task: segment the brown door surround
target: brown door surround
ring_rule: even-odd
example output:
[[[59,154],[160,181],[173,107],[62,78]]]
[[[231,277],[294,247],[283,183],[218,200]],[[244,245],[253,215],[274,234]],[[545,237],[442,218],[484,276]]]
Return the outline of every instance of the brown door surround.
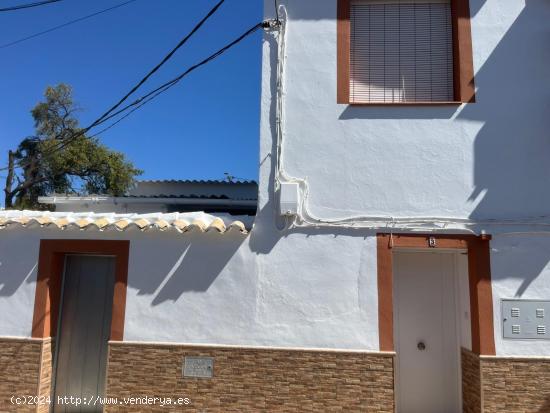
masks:
[[[389,234],[377,234],[378,295],[379,301],[379,338],[381,351],[394,351],[393,304],[393,283],[392,252],[393,248],[434,249],[453,249],[468,250],[468,264],[472,340],[472,351],[477,354],[484,355],[495,355],[495,350],[493,316],[493,308],[490,267],[490,236],[461,235]],[[435,246],[430,245],[430,239],[435,240]]]
[[[119,341],[123,339],[128,269],[129,247],[129,241],[95,240],[41,240],[38,267],[38,273],[35,297],[34,312],[32,328],[32,338],[56,337],[61,294],[61,289],[64,266],[65,255],[70,254],[105,255],[116,257],[115,270],[115,281],[110,339]]]

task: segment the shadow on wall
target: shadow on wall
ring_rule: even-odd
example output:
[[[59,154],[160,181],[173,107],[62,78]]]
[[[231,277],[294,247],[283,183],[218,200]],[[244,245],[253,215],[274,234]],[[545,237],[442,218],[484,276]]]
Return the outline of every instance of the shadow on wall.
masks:
[[[278,194],[275,189],[276,158],[272,154],[277,154],[276,133],[276,99],[272,98],[270,103],[269,116],[270,131],[273,138],[270,153],[260,162],[262,167],[266,162],[270,162],[270,166],[267,191],[269,195],[263,204],[260,196],[260,204],[257,212],[254,229],[251,233],[249,244],[251,251],[257,254],[269,254],[281,238],[290,236],[293,234],[305,234],[306,236],[333,235],[334,237],[343,236],[352,236],[365,238],[374,234],[369,230],[348,229],[342,228],[323,229],[309,228],[299,228],[291,230],[279,231],[278,228],[282,228],[285,224],[284,219],[278,213]],[[273,35],[269,34],[264,39],[269,44],[270,56],[270,62],[277,62],[278,45]],[[272,97],[275,97],[277,92],[276,87],[277,69],[277,65],[271,65],[270,78],[270,92]],[[325,10],[325,5],[320,10]]]
[[[469,200],[482,196],[482,200],[472,213],[471,218],[476,219],[499,218],[520,218],[550,214],[550,69],[550,23],[550,3],[546,1],[527,0],[520,14],[483,65],[476,74],[477,103],[466,106],[456,119],[480,122],[484,125],[476,136],[474,147],[474,180],[475,188]],[[481,35],[491,36],[490,29],[481,29]]]
[[[550,236],[546,235],[530,235],[532,236],[517,238],[500,236],[492,241],[493,255],[492,263],[493,271],[492,278],[496,281],[515,279],[521,282],[514,293],[514,297],[521,298],[525,293],[531,284],[543,273],[547,276],[550,275],[550,268],[546,269],[548,266],[550,250]]]
[[[131,259],[129,286],[138,290],[138,295],[153,295],[152,305],[156,306],[166,301],[176,301],[186,292],[206,292],[230,261],[235,262],[237,251],[247,237],[241,234],[231,233],[222,235],[217,233],[206,233],[204,234],[187,234],[183,237],[176,235],[177,239],[171,237],[161,241],[155,242],[149,240],[145,243],[134,244],[133,255]],[[153,243],[158,250],[158,254],[152,254],[152,247]],[[166,244],[164,249],[161,242]]]
[[[346,107],[339,119],[452,119],[454,115],[467,129],[469,121],[482,125],[473,142],[474,170],[474,189],[464,203],[480,200],[469,216],[476,220],[533,217],[550,214],[550,69],[550,24],[550,2],[535,0],[506,4],[494,1],[489,4],[484,0],[470,0],[471,17],[481,17],[481,13],[494,14],[493,20],[498,26],[499,14],[517,13],[517,17],[505,33],[499,34],[494,27],[473,23],[474,34],[477,38],[500,39],[475,75],[477,103],[463,106],[458,114],[455,107],[431,107],[421,108],[395,107],[391,108],[371,107]],[[274,164],[269,179],[269,200],[258,213],[257,226],[251,236],[251,248],[259,254],[269,253],[281,237],[297,232],[319,234],[318,230],[301,230],[276,234],[274,212],[276,208],[273,188]],[[506,271],[507,277],[521,277],[523,282],[516,295],[521,296],[550,262],[550,249],[536,254],[529,254],[529,263],[518,257],[523,266],[516,275]],[[307,0],[292,6],[290,18],[314,20],[334,18],[337,1],[319,1]],[[275,104],[273,99],[270,114],[273,138],[275,136]],[[271,60],[275,62],[276,44],[270,38]],[[275,94],[275,74],[272,70],[271,93]],[[348,235],[364,235],[353,231]],[[276,153],[275,142],[271,153]]]
[[[458,109],[453,104],[448,106],[432,107],[431,106],[419,107],[393,106],[370,106],[366,107],[354,106],[347,106],[340,115],[339,120],[362,119],[451,119]]]
[[[298,2],[292,2],[294,3],[290,9],[292,14],[289,15],[289,19],[296,20],[318,20],[333,19],[337,5],[337,0],[326,1],[312,0],[301,0]],[[292,0],[279,0],[279,4],[286,5]],[[266,9],[266,11],[271,11],[271,9]],[[269,4],[269,0],[268,2],[265,4]]]
[[[21,262],[16,260],[7,260],[4,262],[0,262],[0,296],[12,296],[26,280],[29,282],[35,282],[36,276],[32,275],[36,273],[38,263],[29,262],[30,271],[20,271],[19,265],[20,267]]]
[[[481,196],[481,200],[469,217],[473,219],[502,218],[520,218],[550,215],[550,3],[546,1],[527,0],[518,17],[476,74],[476,103],[465,107],[456,119],[484,123],[474,141],[474,181],[475,189],[470,196],[471,201]],[[521,297],[550,262],[550,249],[544,247],[548,243],[540,239],[528,248],[522,245],[530,240],[523,239],[521,245],[511,247],[510,253],[518,256],[494,276],[500,277],[521,278],[522,282],[514,296]],[[480,35],[490,36],[489,28],[485,29]],[[471,1],[471,5],[475,8],[481,1]]]
[[[288,17],[293,20],[329,20],[334,18],[338,0],[321,1],[317,0],[300,0],[299,4],[293,4],[291,10],[292,14]],[[487,0],[470,0],[470,11],[472,17],[476,15],[486,1]],[[266,11],[271,13],[273,9],[272,17],[275,15],[273,5],[272,7],[273,1],[269,1],[264,4],[268,4]],[[285,5],[291,0],[280,0],[279,3]]]
[[[339,116],[339,120],[362,119],[367,119],[371,120],[378,119],[451,119],[458,109],[455,105],[434,107],[432,106],[413,106],[409,107],[403,106],[371,106],[367,107],[353,106],[347,106]]]
[[[269,119],[270,131],[272,138],[272,144],[270,152],[260,162],[260,169],[266,162],[270,162],[270,168],[267,191],[268,195],[263,205],[262,193],[260,194],[254,229],[250,235],[250,247],[252,251],[258,254],[266,254],[270,252],[276,244],[282,235],[276,228],[285,224],[277,212],[277,208],[278,195],[275,190],[275,175],[277,147],[276,140],[276,109],[277,103],[276,99],[277,91],[276,87],[277,71],[277,66],[271,63],[270,72],[270,93],[272,98],[270,103],[269,114]],[[269,43],[270,57],[270,62],[276,62],[278,58],[278,44],[273,34],[269,33],[264,36],[264,42]]]

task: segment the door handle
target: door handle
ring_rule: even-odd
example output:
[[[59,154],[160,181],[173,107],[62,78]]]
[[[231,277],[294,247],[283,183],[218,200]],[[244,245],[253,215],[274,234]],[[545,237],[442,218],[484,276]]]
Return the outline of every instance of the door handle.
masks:
[[[420,351],[425,351],[426,349],[426,345],[423,341],[419,341],[417,344],[417,349]]]

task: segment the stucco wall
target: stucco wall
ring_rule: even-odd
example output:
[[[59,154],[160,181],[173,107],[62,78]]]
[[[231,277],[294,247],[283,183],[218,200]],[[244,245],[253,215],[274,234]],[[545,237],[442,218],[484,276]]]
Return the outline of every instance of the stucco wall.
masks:
[[[550,215],[550,139],[550,88],[541,86],[550,84],[550,53],[546,43],[550,33],[550,3],[532,0],[508,2],[494,0],[470,0],[477,103],[455,107],[376,107],[337,105],[336,97],[336,0],[281,0],[288,12],[285,84],[284,167],[288,175],[307,179],[310,191],[308,200],[309,208],[316,216],[327,219],[359,214],[394,217],[423,217],[430,216],[469,219],[480,223],[475,229],[493,234],[492,264],[495,336],[497,355],[550,354],[550,341],[511,341],[502,339],[500,303],[502,298],[550,299],[550,236],[537,234],[549,226],[497,224],[497,222]],[[276,107],[274,102],[277,54],[275,36],[269,33],[264,36],[260,165],[260,212],[256,226],[275,230],[272,224],[277,202],[273,192],[273,163]],[[341,240],[350,234],[343,230],[299,230],[279,241],[280,246],[305,235],[332,233]],[[273,1],[265,0],[266,17],[274,17]],[[328,243],[316,248],[320,256],[331,248]],[[271,250],[269,260],[278,260]],[[491,219],[497,220],[491,224],[484,222]]]
[[[544,215],[550,204],[548,118],[550,94],[540,86],[548,83],[550,57],[546,46],[550,6],[542,1],[508,2],[472,0],[472,22],[478,103],[464,107],[354,108],[336,104],[335,0],[302,0],[289,2],[286,128],[286,168],[293,176],[308,177],[311,191],[310,209],[325,218],[356,213],[402,216],[433,215],[479,219]],[[274,88],[275,43],[271,34],[265,34],[260,137],[260,206],[254,229],[248,237],[237,235],[137,232],[56,231],[47,228],[0,230],[0,336],[30,336],[39,238],[131,239],[125,339],[136,341],[306,347],[379,350],[376,267],[376,244],[373,231],[345,229],[297,229],[279,233],[276,224],[276,198],[273,194],[274,104],[271,98]],[[498,355],[550,354],[550,342],[513,342],[500,339],[500,298],[550,298],[550,237],[543,235],[497,235],[509,231],[533,231],[534,227],[490,226],[488,232],[493,233],[492,272],[494,281],[495,335]],[[265,1],[267,15],[273,12],[273,2]]]
[[[529,235],[521,234],[517,235],[511,234],[510,235],[495,237],[492,243],[491,262],[492,269],[495,335],[495,342],[497,355],[550,355],[550,340],[503,340],[502,326],[501,299],[527,299],[550,300],[550,234]]]
[[[549,2],[533,0],[505,2],[498,0],[470,0],[477,103],[459,106],[351,106],[336,104],[336,0],[288,0],[279,2],[286,5],[288,12],[285,123],[285,169],[291,176],[308,179],[310,189],[309,209],[320,218],[332,218],[360,214],[397,217],[426,216],[469,218],[480,220],[492,218],[520,218],[549,214],[550,141],[547,136],[550,125],[550,89],[542,85],[550,85],[550,53],[547,46],[549,34],[550,6]],[[274,110],[272,76],[276,61],[272,34],[266,34],[264,45],[261,146],[263,160],[271,148]],[[265,191],[270,168],[263,165],[260,188]],[[268,17],[273,16],[273,1],[265,0],[264,6]]]
[[[0,252],[0,299],[0,336],[30,337],[37,271],[28,274],[37,262],[40,238],[99,239],[130,239],[130,257],[124,339],[138,341],[165,341],[170,342],[305,347],[344,348],[378,350],[378,336],[375,239],[371,237],[322,234],[309,237],[304,234],[295,234],[283,239],[276,231],[263,232],[261,228],[248,237],[238,234],[201,233],[184,235],[174,232],[141,232],[133,229],[123,233],[112,231],[59,231],[48,229],[13,229],[0,230],[0,239],[3,243]]]
[[[31,337],[31,332],[34,304],[38,257],[39,245],[39,234],[15,229],[4,229],[0,233],[0,336]]]
[[[130,257],[124,340],[185,343],[378,350],[378,324],[375,238],[358,233],[329,234],[315,230],[283,236],[273,229],[267,232],[265,224],[259,226],[248,236],[212,233],[183,234],[166,232],[64,231],[41,229],[4,229],[0,234],[0,336],[30,337],[31,330],[39,243],[40,238],[130,239]],[[500,305],[501,298],[549,299],[550,293],[549,236],[507,235],[493,238],[491,255],[496,348],[498,355],[550,355],[550,341],[511,341],[502,339]],[[470,347],[466,314],[460,314],[463,321],[463,346]],[[469,310],[463,303],[461,311],[465,313]],[[468,303],[467,294],[460,302]]]

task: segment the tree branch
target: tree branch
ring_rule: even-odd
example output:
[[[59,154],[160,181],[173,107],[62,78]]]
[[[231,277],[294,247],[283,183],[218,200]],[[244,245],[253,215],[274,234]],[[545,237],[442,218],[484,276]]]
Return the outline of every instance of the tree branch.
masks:
[[[8,153],[8,173],[6,177],[4,192],[5,194],[5,208],[13,208],[13,199],[14,195],[12,192],[13,181],[14,177],[15,163],[15,155],[13,151],[9,150]]]

